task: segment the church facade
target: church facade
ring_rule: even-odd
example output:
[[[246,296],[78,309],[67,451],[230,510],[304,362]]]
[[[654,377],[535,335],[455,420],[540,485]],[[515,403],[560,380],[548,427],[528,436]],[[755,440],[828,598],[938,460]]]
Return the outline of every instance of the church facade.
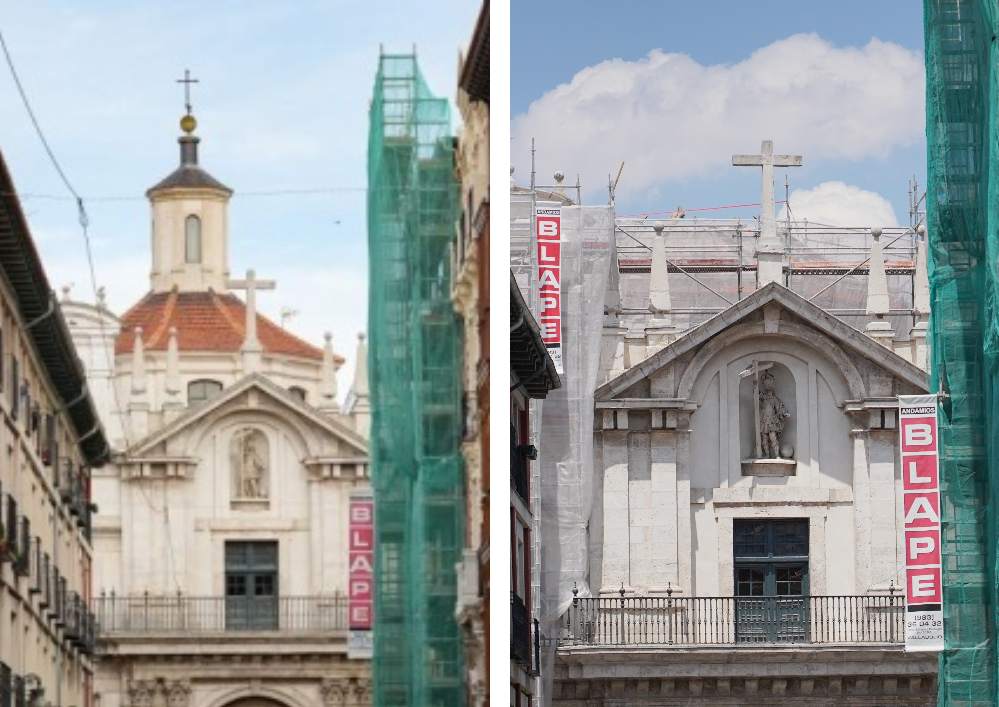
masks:
[[[897,229],[909,241],[912,260],[886,262],[880,229],[833,235],[868,244],[856,259],[864,267],[865,291],[842,289],[832,305],[818,306],[823,290],[812,284],[855,273],[855,263],[809,262],[790,228],[778,237],[773,219],[761,218],[760,232],[745,233],[743,223],[681,221],[682,211],[667,223],[618,221],[618,250],[612,258],[604,318],[592,441],[593,492],[587,527],[587,569],[570,579],[554,634],[557,650],[552,680],[553,705],[624,705],[933,705],[936,699],[937,654],[905,652],[903,495],[896,396],[926,393],[925,321],[929,313],[924,228]],[[735,163],[762,166],[793,157],[772,155],[764,142],[763,155]],[[893,289],[889,308],[888,271],[906,282],[905,303]],[[742,259],[742,236],[757,238],[749,260]],[[743,288],[742,273],[756,274],[755,289]],[[787,255],[796,246],[794,277]],[[773,213],[772,173],[768,209]]]
[[[366,348],[363,336],[358,340],[356,379],[343,408],[339,402],[335,373],[345,360],[334,352],[330,335],[321,349],[291,334],[255,311],[257,294],[276,285],[249,273],[237,280],[229,275],[228,205],[232,192],[199,166],[193,115],[182,120],[181,165],[147,193],[152,209],[152,260],[150,292],[126,312],[116,316],[101,300],[94,305],[64,299],[62,304],[115,450],[112,461],[93,476],[93,494],[100,511],[94,522],[94,593],[98,625],[96,693],[101,707],[180,707],[370,705],[370,659],[348,650],[348,515],[351,498],[368,490]]]

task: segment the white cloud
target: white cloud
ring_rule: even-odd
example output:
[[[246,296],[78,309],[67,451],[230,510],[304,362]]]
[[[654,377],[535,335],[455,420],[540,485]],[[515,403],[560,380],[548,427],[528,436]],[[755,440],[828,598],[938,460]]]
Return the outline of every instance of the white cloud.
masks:
[[[921,139],[924,127],[924,68],[921,54],[874,38],[864,48],[838,48],[814,34],[800,34],[772,43],[736,65],[701,66],[687,55],[653,51],[640,61],[609,60],[580,71],[571,81],[548,92],[512,121],[512,155],[519,174],[525,174],[530,164],[530,139],[536,138],[539,157],[548,165],[582,175],[584,185],[605,184],[607,172],[615,172],[623,159],[627,163],[621,186],[641,191],[665,180],[699,176],[731,165],[732,153],[755,153],[764,139],[773,139],[776,152],[803,154],[806,165],[813,159],[885,157],[893,147],[910,145]]]
[[[877,193],[838,181],[830,181],[821,184],[810,190],[795,189],[789,196],[792,218],[799,221],[805,219],[810,222],[833,226],[856,227],[891,227],[899,225],[893,207],[889,201]],[[778,220],[785,218],[787,212],[785,207],[781,212]]]

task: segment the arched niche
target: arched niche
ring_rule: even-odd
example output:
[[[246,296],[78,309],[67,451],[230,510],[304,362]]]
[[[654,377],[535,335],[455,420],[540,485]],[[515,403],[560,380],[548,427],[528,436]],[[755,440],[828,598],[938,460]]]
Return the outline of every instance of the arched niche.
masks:
[[[677,397],[698,399],[695,389],[703,369],[713,357],[723,350],[738,342],[757,337],[762,337],[772,342],[799,342],[827,360],[839,372],[837,378],[844,381],[846,393],[839,400],[863,398],[867,396],[866,387],[855,365],[832,339],[805,325],[791,322],[781,322],[778,334],[765,334],[763,322],[750,322],[731,327],[713,338],[698,350],[684,371],[678,385]],[[770,344],[780,348],[780,343]]]
[[[232,500],[253,501],[265,501],[270,497],[271,479],[271,471],[274,465],[271,453],[271,446],[267,434],[256,426],[238,427],[229,440],[229,451],[231,494]]]
[[[763,484],[803,487],[849,485],[852,443],[849,434],[851,420],[842,406],[852,395],[850,376],[842,370],[828,354],[800,338],[761,334],[737,338],[701,362],[691,383],[688,400],[697,405],[690,417],[690,476],[692,488],[711,488]],[[778,395],[792,414],[793,427],[780,435],[780,441],[793,445],[794,475],[769,479],[743,475],[742,461],[755,456],[755,441],[750,393],[742,386],[752,384],[738,375],[751,366],[753,360],[777,363]],[[753,454],[747,454],[752,442]]]

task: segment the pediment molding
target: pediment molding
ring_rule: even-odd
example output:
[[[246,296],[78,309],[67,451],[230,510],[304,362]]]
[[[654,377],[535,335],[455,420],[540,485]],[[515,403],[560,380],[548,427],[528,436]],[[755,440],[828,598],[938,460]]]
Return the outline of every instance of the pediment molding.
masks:
[[[206,403],[186,411],[174,421],[138,442],[125,452],[121,461],[125,463],[151,456],[163,456],[171,440],[193,431],[192,438],[183,445],[185,450],[195,448],[204,434],[229,418],[252,416],[275,419],[299,434],[310,458],[324,453],[309,442],[309,438],[317,436],[302,434],[305,428],[333,437],[349,456],[368,458],[367,441],[340,421],[330,418],[287,394],[284,390],[257,373],[243,379]]]
[[[684,333],[663,349],[597,388],[594,396],[598,406],[603,402],[609,403],[620,397],[636,398],[628,392],[643,380],[651,377],[687,355],[691,359],[680,379],[677,399],[684,400],[689,396],[697,375],[710,358],[726,345],[751,336],[789,337],[807,344],[831,361],[843,374],[855,399],[862,400],[868,396],[868,387],[853,358],[862,358],[915,389],[926,393],[928,385],[926,372],[801,296],[776,283],[771,283],[703,323]],[[794,317],[788,318],[782,316],[785,311]]]
[[[767,323],[762,321],[737,325],[726,330],[710,340],[698,350],[682,374],[678,387],[678,398],[685,399],[689,397],[698,375],[714,355],[737,341],[754,337],[788,338],[808,345],[814,350],[828,359],[841,371],[845,378],[853,399],[862,399],[867,397],[867,388],[856,366],[835,342],[814,329],[794,322],[781,322],[779,330],[773,333],[766,333]]]

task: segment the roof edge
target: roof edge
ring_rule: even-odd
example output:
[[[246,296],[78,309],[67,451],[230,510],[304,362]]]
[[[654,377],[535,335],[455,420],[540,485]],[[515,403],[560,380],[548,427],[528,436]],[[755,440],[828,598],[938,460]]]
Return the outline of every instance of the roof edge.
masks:
[[[0,152],[0,211],[9,221],[12,251],[21,258],[0,260],[0,269],[14,293],[22,320],[36,323],[26,333],[34,348],[37,360],[62,404],[62,410],[71,421],[76,435],[76,445],[87,464],[96,467],[103,465],[110,457],[110,448],[94,402],[87,388],[86,376],[71,336],[68,325],[49,282],[33,239],[5,159]],[[21,269],[21,277],[12,277],[13,269]]]

